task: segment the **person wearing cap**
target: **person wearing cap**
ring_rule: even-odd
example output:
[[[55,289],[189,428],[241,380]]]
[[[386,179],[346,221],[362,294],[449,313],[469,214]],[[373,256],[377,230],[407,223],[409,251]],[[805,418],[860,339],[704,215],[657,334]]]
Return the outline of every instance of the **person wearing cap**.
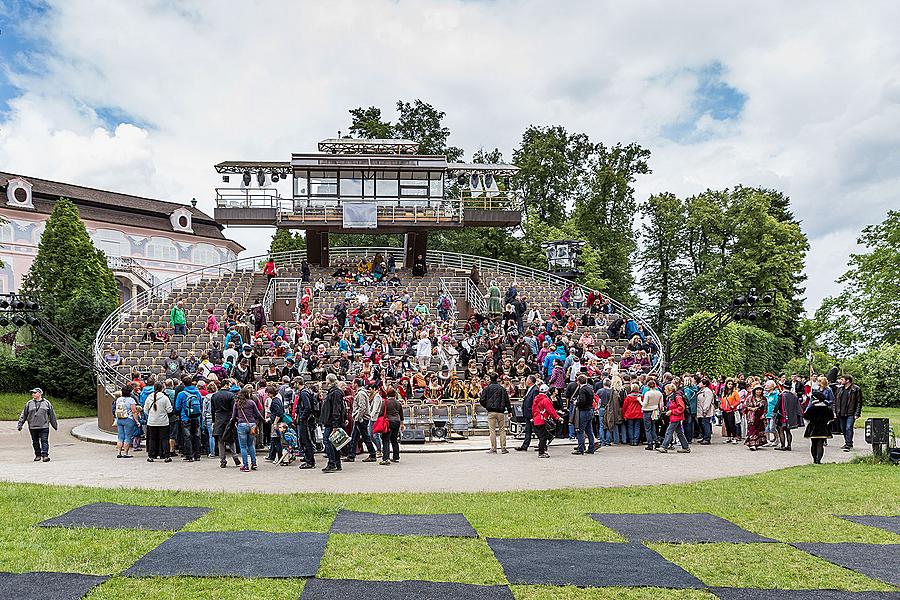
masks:
[[[37,387],[30,390],[32,398],[26,402],[18,421],[17,428],[20,432],[27,421],[35,455],[34,462],[49,462],[49,427],[58,430],[57,418],[51,402],[44,398],[42,389]]]
[[[827,439],[832,438],[830,423],[835,417],[833,409],[826,396],[821,390],[812,391],[811,400],[803,415],[808,422],[804,437],[811,440],[811,453],[814,464],[821,464],[824,453],[824,447]]]

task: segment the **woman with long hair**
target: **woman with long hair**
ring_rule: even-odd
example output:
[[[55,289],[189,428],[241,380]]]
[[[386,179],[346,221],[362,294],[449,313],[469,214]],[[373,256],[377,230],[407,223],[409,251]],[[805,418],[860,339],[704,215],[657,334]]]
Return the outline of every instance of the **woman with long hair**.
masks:
[[[756,451],[758,447],[763,446],[767,442],[766,431],[766,423],[767,401],[763,393],[763,387],[760,385],[755,385],[744,403],[743,411],[747,423],[745,445],[752,451]]]
[[[722,443],[736,443],[735,439],[737,436],[736,417],[737,411],[741,403],[740,396],[735,387],[734,380],[729,378],[725,381],[720,394],[720,406],[725,427],[725,438]]]
[[[254,391],[252,385],[245,385],[237,395],[232,414],[232,418],[237,424],[237,439],[239,443],[242,457],[241,471],[246,472],[252,470],[257,470],[256,457],[256,448],[257,422],[264,420],[257,404],[250,398]],[[250,459],[248,463],[248,453]]]

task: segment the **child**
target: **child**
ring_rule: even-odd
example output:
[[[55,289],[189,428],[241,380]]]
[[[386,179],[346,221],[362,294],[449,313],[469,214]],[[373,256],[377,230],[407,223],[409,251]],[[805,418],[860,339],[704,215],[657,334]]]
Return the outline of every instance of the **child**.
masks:
[[[206,331],[211,334],[216,334],[219,329],[217,318],[215,315],[212,306],[207,309],[208,314],[206,326]]]
[[[170,339],[170,334],[168,333],[164,324],[160,324],[156,334],[156,341],[167,343]]]
[[[283,455],[279,464],[285,466],[290,465],[295,459],[300,452],[298,439],[295,430],[291,427],[289,427],[287,422],[281,422],[278,426],[278,431],[282,439]]]
[[[141,443],[144,429],[145,429],[147,422],[147,417],[140,403],[136,403],[135,410],[138,414],[138,426],[133,429],[134,436],[132,442],[132,448],[135,452],[143,450]]]

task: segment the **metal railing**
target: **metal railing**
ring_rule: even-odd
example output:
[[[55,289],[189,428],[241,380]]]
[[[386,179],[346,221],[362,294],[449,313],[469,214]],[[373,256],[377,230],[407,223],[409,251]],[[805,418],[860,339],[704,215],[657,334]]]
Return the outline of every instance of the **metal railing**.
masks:
[[[485,296],[474,282],[470,278],[466,278],[466,298],[470,305],[480,314],[487,314],[487,302]]]
[[[440,277],[440,284],[441,290],[449,299],[451,304],[451,308],[449,322],[456,323],[459,317],[459,310],[456,298],[453,293],[451,281],[447,278]]]
[[[147,287],[152,287],[156,281],[156,277],[134,259],[129,257],[115,257],[111,256],[107,258],[107,263],[110,269],[115,272],[121,272],[133,274],[143,281]]]
[[[524,206],[524,193],[520,190],[478,190],[464,189],[460,191],[460,197],[464,209],[497,210],[521,210]]]
[[[158,284],[136,295],[107,316],[97,332],[94,343],[94,360],[98,375],[98,381],[111,392],[115,389],[116,381],[122,376],[103,360],[103,350],[110,334],[130,316],[145,311],[153,301],[164,300],[175,292],[204,279],[219,278],[229,273],[261,273],[264,260],[271,257],[279,266],[300,264],[306,257],[305,251],[292,251],[240,258],[214,265],[199,268]],[[430,265],[469,270],[474,266],[518,278],[527,278],[557,286],[561,289],[572,282],[549,273],[513,263],[477,256],[439,251],[429,251],[427,260]],[[393,254],[403,257],[405,249],[396,247],[331,247],[329,251],[330,256],[336,258],[354,258]],[[658,372],[665,363],[662,343],[657,333],[637,314],[617,301],[605,296],[622,317],[632,318],[643,326],[648,335],[659,348],[659,359],[651,372]],[[481,296],[477,288],[472,292],[467,288],[467,299],[476,307],[481,306],[474,296]],[[596,291],[580,284],[576,284],[588,293]],[[486,303],[482,295],[480,302]],[[246,305],[246,291],[243,300]]]
[[[272,188],[224,187],[215,189],[216,195],[216,207],[221,208],[278,208],[284,203],[291,204],[291,199],[282,197],[276,188]]]
[[[400,223],[404,224],[435,223],[435,224],[461,222],[462,218],[462,206],[460,202],[435,201],[423,200],[419,201],[410,199],[387,203],[379,202],[376,208],[376,222],[381,225]],[[343,224],[343,206],[339,200],[336,204],[298,202],[289,209],[279,208],[278,221],[309,224]]]

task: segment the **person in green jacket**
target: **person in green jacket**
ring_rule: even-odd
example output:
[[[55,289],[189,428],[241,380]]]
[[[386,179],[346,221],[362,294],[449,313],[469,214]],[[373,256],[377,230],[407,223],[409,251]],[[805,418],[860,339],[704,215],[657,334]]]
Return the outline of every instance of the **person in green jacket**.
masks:
[[[489,314],[493,315],[502,314],[501,297],[501,293],[496,281],[492,280],[488,292],[488,310]]]
[[[178,300],[175,306],[171,309],[170,316],[170,324],[173,328],[176,335],[186,335],[187,331],[186,322],[186,317],[183,300]]]

